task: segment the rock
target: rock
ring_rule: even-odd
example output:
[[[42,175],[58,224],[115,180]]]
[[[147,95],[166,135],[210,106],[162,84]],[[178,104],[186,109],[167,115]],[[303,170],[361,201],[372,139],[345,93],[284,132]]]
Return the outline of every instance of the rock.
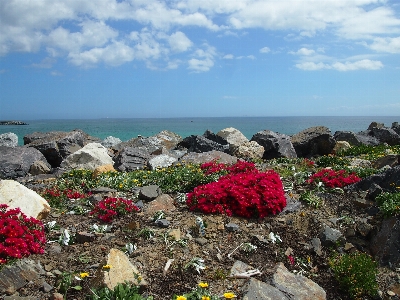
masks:
[[[41,162],[49,168],[50,166],[41,152],[37,150],[32,148],[20,147],[10,147],[0,146],[0,178],[5,179],[12,179],[25,176],[29,174],[31,168],[34,163]]]
[[[352,167],[367,168],[371,168],[372,166],[370,161],[368,160],[361,159],[357,158],[350,158],[350,164],[348,164]]]
[[[35,192],[29,189],[17,182],[12,180],[0,180],[0,204],[6,204],[10,207],[15,208],[19,207],[23,213],[29,217],[33,217],[39,219],[45,219],[50,212],[50,207],[47,201]]]
[[[98,167],[109,164],[113,164],[113,160],[108,154],[107,149],[99,143],[89,143],[82,148],[71,154],[64,159],[61,164],[61,167],[67,169],[81,169],[94,170]]]
[[[231,128],[227,128],[223,129],[216,134],[221,137],[227,141],[229,143],[229,147],[232,153],[234,152],[236,148],[245,143],[250,141],[240,132],[240,131],[234,128],[230,127]]]
[[[335,154],[341,152],[339,151],[344,151],[350,149],[351,147],[350,143],[349,143],[346,141],[337,141],[334,148],[333,149],[333,153]]]
[[[51,169],[50,170],[50,166],[47,162],[41,161],[35,161],[31,166],[29,172],[30,174],[36,176],[34,175],[46,174],[50,173]]]
[[[299,300],[307,300],[311,299],[316,300],[326,300],[326,294],[324,290],[317,284],[311,280],[306,277],[298,275],[295,275],[287,270],[283,263],[278,263],[275,269],[275,272],[272,277],[272,285],[286,295],[288,299]]]
[[[382,223],[379,231],[372,236],[371,242],[369,245],[371,253],[375,258],[376,261],[382,266],[398,266],[400,262],[400,247],[399,243],[400,237],[400,221],[398,217],[391,217],[387,219],[384,219]]]
[[[20,259],[15,262],[15,264],[9,265],[4,265],[0,272],[0,293],[10,295],[14,294],[17,290],[25,286],[31,281],[35,281],[39,280],[40,276],[45,274],[45,272],[40,264],[30,259]]]
[[[170,223],[168,220],[164,219],[159,219],[155,221],[155,224],[160,227],[165,228],[169,227]]]
[[[105,138],[101,143],[105,148],[110,148],[122,142],[122,140],[118,138],[111,136],[109,136]]]
[[[127,172],[145,168],[146,165],[151,156],[147,149],[143,147],[127,147],[120,151],[115,158],[115,162],[114,167],[119,171],[123,172]]]
[[[185,155],[181,158],[180,162],[183,164],[201,164],[212,161],[218,161],[219,163],[232,164],[236,163],[238,159],[235,157],[225,153],[218,151],[208,151],[210,152],[200,153],[194,153],[192,152]]]
[[[166,154],[161,154],[150,159],[147,164],[150,169],[150,170],[154,170],[158,168],[166,168],[170,166],[174,163],[177,162],[177,158],[171,156]]]
[[[400,134],[400,127],[399,122],[393,122],[391,128],[392,129],[398,134]]]
[[[395,154],[390,154],[383,157],[379,158],[372,163],[372,166],[376,169],[380,169],[386,166],[393,167],[399,165],[400,157],[399,155]]]
[[[24,136],[24,144],[30,147],[36,148],[38,150],[45,156],[47,160],[53,168],[59,167],[62,161],[68,156],[76,151],[80,149],[87,144],[91,142],[99,141],[99,139],[92,137],[80,130],[76,130],[69,132],[59,132],[55,131],[44,133],[37,132]]]
[[[258,280],[254,278],[250,278],[248,282],[242,287],[243,300],[290,300],[281,291],[267,283]]]
[[[181,149],[184,148],[188,150],[188,152],[192,152],[201,153],[211,151],[219,151],[227,153],[229,152],[229,145],[223,145],[218,143],[203,136],[199,135],[192,135],[185,138],[179,143],[177,147]]]
[[[17,147],[18,145],[18,136],[15,134],[10,132],[8,133],[0,134],[0,146],[13,147]]]
[[[105,164],[107,165],[102,165],[95,168],[92,175],[93,178],[97,178],[100,174],[108,172],[116,172],[116,171],[113,166],[113,164]]]
[[[320,238],[321,242],[322,245],[328,247],[334,246],[342,237],[342,236],[341,232],[328,226],[325,226],[325,227],[320,234]]]
[[[368,127],[368,130],[371,130],[375,128],[380,129],[384,128],[384,123],[379,123],[374,121],[373,123],[372,121]]]
[[[314,238],[311,240],[311,244],[315,253],[319,256],[323,255],[322,254],[322,251],[321,242],[319,238]]]
[[[361,219],[363,220],[357,220],[356,225],[357,231],[362,235],[360,236],[366,237],[369,235],[373,228],[373,226],[372,225],[368,223],[366,219]]]
[[[234,232],[239,230],[239,226],[237,224],[233,223],[229,223],[225,225],[226,230],[230,232]]]
[[[369,134],[364,132],[360,133],[355,133],[348,131],[336,131],[334,135],[334,139],[337,141],[344,141],[348,142],[351,146],[369,145],[373,146],[379,144],[379,141],[374,137],[367,135]]]
[[[53,293],[50,298],[50,300],[64,300],[64,296],[62,294],[58,293]]]
[[[162,193],[160,188],[156,185],[148,185],[150,186],[145,186],[141,188],[138,195],[139,199],[146,200],[153,200],[158,197]]]
[[[89,233],[85,231],[81,232],[77,232],[75,235],[75,239],[77,243],[81,243],[82,244],[86,242],[92,242],[96,239],[96,235],[92,234],[94,233]]]
[[[148,284],[141,274],[138,270],[136,266],[131,263],[129,259],[125,254],[125,253],[117,249],[112,248],[109,253],[107,257],[100,265],[96,272],[94,277],[90,283],[90,286],[95,287],[107,287],[112,290],[118,285],[118,283],[130,282],[137,286],[141,288],[145,288]],[[102,267],[107,265],[112,267],[108,269],[105,269]],[[142,280],[138,280],[139,277]]]
[[[321,126],[317,126],[306,129],[296,134],[291,137],[291,141],[296,152],[298,157],[309,157],[317,155],[326,155],[331,154],[335,145],[335,141],[332,136],[330,131],[327,127]]]
[[[233,150],[232,154],[237,157],[240,158],[251,159],[249,160],[259,159],[263,158],[264,152],[264,147],[260,145],[255,141],[249,141],[251,142],[246,142],[240,145]]]
[[[384,128],[374,127],[370,130],[369,136],[370,135],[378,139],[381,144],[386,143],[390,145],[395,145],[400,144],[400,135],[396,133],[393,129],[388,128]]]
[[[227,140],[220,136],[216,134],[209,130],[206,130],[203,136],[208,139],[224,146],[228,146],[226,147],[229,148],[229,144]]]
[[[288,158],[296,158],[297,156],[295,149],[293,145],[289,136],[268,130],[264,130],[257,133],[252,137],[251,141],[256,141],[259,145],[263,146],[264,150],[263,159],[270,159],[283,157]]]
[[[159,196],[154,200],[150,202],[145,210],[145,214],[151,216],[153,216],[156,212],[161,210],[165,212],[168,212],[173,211],[177,208],[174,206],[174,201],[172,197],[167,194],[163,194]]]

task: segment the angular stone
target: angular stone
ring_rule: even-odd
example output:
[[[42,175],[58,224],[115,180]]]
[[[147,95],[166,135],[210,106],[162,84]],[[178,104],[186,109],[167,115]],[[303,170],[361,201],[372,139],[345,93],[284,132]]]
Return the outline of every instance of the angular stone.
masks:
[[[122,172],[127,172],[142,169],[147,165],[147,163],[151,156],[149,150],[143,147],[125,147],[114,157],[115,163],[114,167],[118,170]]]
[[[29,170],[29,173],[32,175],[48,174],[51,170],[48,163],[46,163],[42,161],[35,161],[31,166]]]
[[[159,186],[155,185],[148,185],[150,186],[145,186],[140,189],[138,197],[143,200],[153,200],[158,197],[161,193]]]
[[[296,275],[288,271],[286,267],[282,263],[278,263],[275,269],[272,279],[272,285],[286,295],[287,295],[288,299],[303,300],[326,300],[326,292],[317,284],[311,280],[306,277],[300,275]]]
[[[192,152],[185,155],[181,158],[180,162],[183,164],[200,164],[212,161],[217,161],[220,163],[228,164],[232,164],[236,163],[238,159],[237,158],[226,153],[225,153],[218,151],[211,151],[207,152],[201,153],[196,153]]]
[[[311,240],[311,244],[315,253],[320,256],[322,255],[322,253],[321,242],[319,238],[314,238]]]
[[[15,208],[19,207],[23,213],[29,217],[33,217],[39,219],[45,219],[50,212],[50,207],[47,201],[35,192],[29,189],[17,182],[12,180],[0,180],[0,204],[7,204],[10,208]]]
[[[296,134],[291,137],[291,141],[296,152],[298,157],[308,157],[318,155],[326,155],[331,154],[336,143],[331,134],[331,131],[327,127],[321,126],[317,126],[306,129]]]
[[[241,274],[250,270],[256,269],[255,268],[239,260],[236,260],[230,271],[230,276],[234,276],[240,274]]]
[[[95,287],[107,287],[112,290],[118,285],[118,283],[130,282],[144,289],[148,284],[139,271],[136,266],[131,263],[129,259],[124,252],[117,249],[112,248],[109,253],[106,259],[102,262],[97,270],[93,279],[90,284],[90,286]],[[112,266],[108,269],[102,268],[106,265]],[[137,279],[141,276],[141,280]]]
[[[231,149],[233,148],[234,149],[245,143],[249,141],[240,131],[234,128],[230,127],[231,128],[226,128],[219,131],[217,134],[219,136],[226,140],[229,144]]]
[[[93,233],[83,232],[77,232],[75,236],[76,240],[77,243],[81,243],[90,242],[94,241],[96,239],[96,235],[92,234]]]
[[[229,151],[229,146],[228,144],[224,145],[218,143],[203,136],[199,135],[192,135],[185,138],[178,144],[178,148],[180,149],[185,148],[183,149],[187,149],[188,152],[193,152],[200,153],[212,151],[219,151],[228,153]]]
[[[285,295],[285,294],[280,291],[276,288],[264,282],[258,280],[254,278],[250,278],[250,279],[242,288],[243,300],[290,300]]]
[[[148,167],[152,170],[154,170],[158,168],[166,168],[170,166],[177,161],[177,158],[171,156],[166,154],[162,154],[157,156],[156,156],[148,161]]]
[[[237,224],[233,223],[229,223],[225,225],[226,230],[232,232],[238,231],[239,230],[239,226]]]
[[[399,165],[400,160],[400,156],[396,154],[390,154],[383,157],[379,158],[372,163],[372,166],[377,169],[380,169],[386,166],[394,167],[395,166]]]
[[[113,165],[113,160],[108,154],[107,149],[99,143],[90,143],[66,157],[61,163],[61,167],[67,169],[81,169],[94,170],[98,167],[110,164]]]
[[[263,158],[264,152],[265,151],[263,146],[259,145],[256,141],[250,141],[242,144],[235,148],[232,153],[235,156],[239,158],[254,159],[259,159]]]
[[[161,210],[165,212],[173,211],[177,208],[174,205],[174,201],[172,197],[167,194],[163,194],[159,196],[154,200],[150,202],[149,202],[148,206],[145,210],[145,214],[148,215],[153,216],[156,212]]]
[[[340,231],[332,228],[328,226],[325,226],[325,227],[321,233],[320,234],[320,239],[323,246],[329,247],[334,246],[339,239],[342,238],[342,235]]]
[[[350,142],[349,144],[347,141],[337,141],[334,148],[333,149],[333,153],[338,153],[338,152],[347,150],[351,148]]]
[[[165,228],[169,227],[170,223],[168,220],[164,219],[159,219],[155,221],[155,224],[159,226],[160,227]]]
[[[122,142],[122,140],[118,138],[111,136],[109,136],[105,138],[101,143],[105,148],[110,148]]]
[[[10,132],[8,133],[0,134],[0,146],[13,147],[17,147],[18,145],[18,136],[15,134]]]
[[[262,146],[263,146],[264,150],[263,158],[265,159],[282,158],[280,157],[291,158],[296,158],[297,156],[296,152],[289,136],[268,130],[264,130],[259,132],[254,135],[251,140],[256,142]]]
[[[0,293],[6,293],[7,295],[11,295],[15,293],[19,289],[23,287],[31,281],[35,282],[35,281],[39,280],[41,274],[42,276],[45,272],[40,264],[32,260],[28,259],[18,260],[14,265],[7,265],[2,268],[0,272]]]

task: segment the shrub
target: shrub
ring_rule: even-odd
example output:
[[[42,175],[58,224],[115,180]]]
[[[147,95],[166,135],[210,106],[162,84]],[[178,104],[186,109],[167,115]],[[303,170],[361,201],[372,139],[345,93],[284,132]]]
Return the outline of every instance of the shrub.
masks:
[[[224,213],[228,215],[235,215],[245,217],[255,217],[264,218],[266,215],[279,213],[286,205],[286,201],[282,183],[279,176],[275,171],[259,172],[252,163],[239,162],[234,165],[224,167],[229,173],[219,178],[218,182],[213,182],[196,187],[193,192],[189,193],[187,199],[187,204],[190,210],[199,210],[206,214],[211,213]]]
[[[20,208],[11,209],[10,210],[6,204],[0,204],[0,264],[5,264],[9,258],[19,258],[26,257],[32,254],[40,254],[44,253],[44,248],[46,241],[44,229],[42,222],[32,217],[28,217],[21,212]]]
[[[134,205],[133,201],[121,198],[113,198],[109,197],[97,203],[93,210],[89,214],[94,215],[99,219],[105,222],[111,222],[114,217],[124,215],[130,212],[135,211],[139,211],[138,207]]]
[[[378,286],[376,279],[377,273],[377,263],[373,261],[371,257],[364,253],[359,253],[357,252],[352,254],[345,254],[341,256],[337,256],[331,259],[329,263],[334,273],[336,279],[342,288],[346,290],[353,299],[362,299],[362,296],[374,296],[377,294]]]
[[[339,168],[343,168],[349,165],[350,164],[350,160],[349,159],[338,156],[332,155],[326,155],[318,158],[316,161],[319,167],[325,168],[327,167],[331,167],[335,169]]]
[[[380,210],[385,217],[395,216],[395,215],[399,214],[400,210],[400,193],[394,193],[384,192],[376,197],[376,201],[379,206]]]
[[[328,188],[337,188],[337,187],[341,188],[348,185],[358,182],[361,179],[354,173],[349,173],[345,170],[341,170],[337,171],[330,169],[323,169],[318,172],[314,174],[309,178],[308,182],[309,184],[321,182]]]

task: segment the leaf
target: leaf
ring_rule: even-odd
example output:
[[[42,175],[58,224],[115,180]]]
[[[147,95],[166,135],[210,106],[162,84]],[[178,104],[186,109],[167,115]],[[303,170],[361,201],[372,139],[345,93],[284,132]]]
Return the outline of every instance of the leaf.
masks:
[[[82,287],[80,286],[73,286],[75,287],[70,287],[76,290],[82,290]]]

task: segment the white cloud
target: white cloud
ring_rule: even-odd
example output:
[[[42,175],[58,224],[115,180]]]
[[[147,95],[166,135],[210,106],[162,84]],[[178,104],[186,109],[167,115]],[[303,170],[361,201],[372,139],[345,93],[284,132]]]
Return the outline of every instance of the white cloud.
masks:
[[[32,64],[33,67],[42,68],[52,68],[53,65],[56,61],[56,59],[49,57],[44,58],[41,62],[36,64],[37,63]]]
[[[384,67],[381,61],[375,61],[367,59],[363,59],[365,60],[361,60],[353,62],[348,62],[348,61],[344,63],[340,62],[336,62],[331,64],[311,62],[310,61],[306,62],[299,63],[295,65],[297,68],[308,71],[313,71],[325,69],[331,70],[342,71],[370,70],[378,70]]]
[[[173,52],[182,52],[186,51],[191,48],[193,44],[187,36],[183,33],[179,31],[170,36],[168,40],[170,46]]]
[[[295,52],[291,51],[290,50],[289,54],[297,55],[308,56],[316,53],[315,52],[315,51],[311,49],[309,49],[302,47],[304,48],[302,48]]]
[[[269,47],[264,47],[259,50],[261,54],[262,53],[269,53],[271,51]]]
[[[395,37],[397,38],[375,38],[372,44],[369,45],[369,48],[378,52],[396,53],[400,53],[400,37]]]
[[[188,69],[191,70],[196,73],[209,71],[214,65],[214,58],[216,54],[216,49],[213,47],[206,44],[205,46],[205,50],[201,49],[196,50],[194,54],[193,53],[194,58],[190,59],[188,62]]]
[[[235,57],[231,54],[226,54],[228,55],[223,56],[223,59],[232,59]]]

